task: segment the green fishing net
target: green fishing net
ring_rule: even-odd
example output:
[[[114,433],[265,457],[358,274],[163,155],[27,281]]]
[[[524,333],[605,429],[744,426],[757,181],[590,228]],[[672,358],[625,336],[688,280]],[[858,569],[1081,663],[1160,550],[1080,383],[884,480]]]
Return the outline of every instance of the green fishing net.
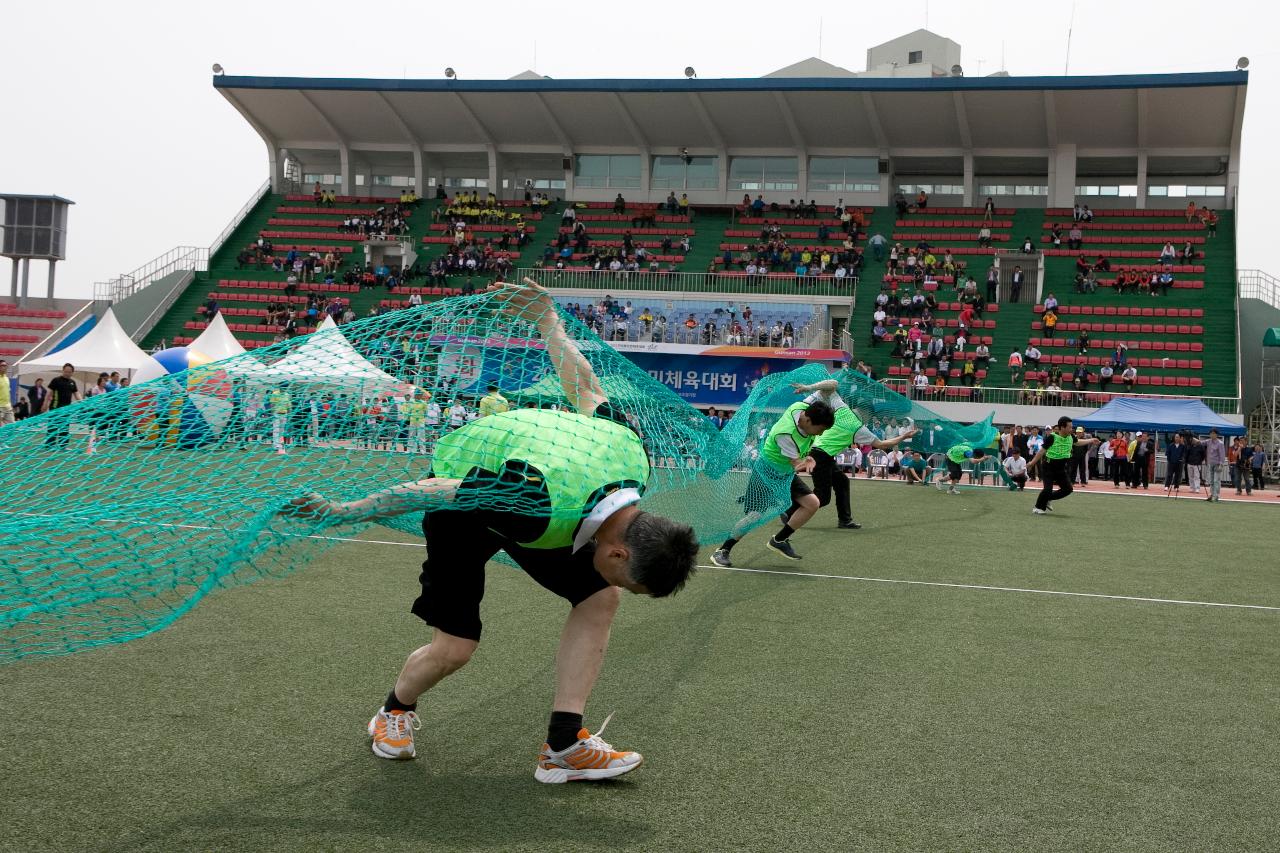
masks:
[[[578,470],[567,482],[587,492],[605,484],[643,488],[642,508],[692,525],[703,544],[717,543],[737,527],[744,516],[743,496],[753,470],[766,481],[775,511],[789,505],[789,472],[777,472],[758,458],[762,434],[797,397],[791,385],[828,378],[819,364],[764,377],[723,430],[571,318],[562,316],[563,331],[592,368],[576,380],[595,382],[606,401],[587,417],[572,410],[583,390],[562,378],[535,323],[494,291],[435,302],[328,329],[214,363],[189,350],[168,351],[160,361],[182,369],[0,429],[0,443],[9,458],[33,462],[0,468],[0,537],[6,552],[0,571],[0,664],[33,655],[61,654],[139,637],[169,625],[214,590],[286,575],[364,525],[311,511],[310,494],[347,502],[435,476],[462,477],[470,465],[489,478],[444,500],[418,496],[412,511],[378,522],[416,534],[424,511],[432,509],[495,509],[537,517],[571,532],[589,508],[588,495],[549,500],[503,466],[494,445],[510,446],[513,435],[536,466]],[[838,372],[841,395],[873,429],[910,418],[921,431],[913,441],[932,453],[962,441],[984,446],[995,435],[989,421],[967,427],[956,425],[854,371]]]

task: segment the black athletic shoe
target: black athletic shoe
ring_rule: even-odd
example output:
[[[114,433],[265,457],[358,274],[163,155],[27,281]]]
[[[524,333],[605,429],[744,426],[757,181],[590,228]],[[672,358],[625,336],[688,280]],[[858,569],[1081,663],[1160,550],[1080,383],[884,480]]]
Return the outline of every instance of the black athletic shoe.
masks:
[[[730,558],[729,552],[723,549],[718,549],[711,555],[710,560],[712,564],[720,567],[727,568],[733,567]]]
[[[842,522],[838,524],[838,529],[842,529],[857,530],[862,528],[862,525],[854,521],[850,521],[848,522]]]
[[[767,547],[774,551],[791,560],[799,560],[803,558],[796,552],[788,540],[779,541],[772,537],[767,541]]]

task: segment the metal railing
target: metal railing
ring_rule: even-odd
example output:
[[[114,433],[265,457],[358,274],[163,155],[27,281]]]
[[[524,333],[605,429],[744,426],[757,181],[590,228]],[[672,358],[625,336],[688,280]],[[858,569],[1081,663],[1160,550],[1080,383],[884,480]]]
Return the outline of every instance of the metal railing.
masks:
[[[271,191],[269,179],[261,185],[220,233],[209,247],[179,246],[152,260],[135,270],[106,281],[94,282],[94,300],[112,303],[118,302],[136,293],[157,280],[177,271],[207,271],[210,257],[216,253],[259,201]]]
[[[94,299],[98,301],[118,302],[134,294],[159,279],[179,270],[203,271],[208,269],[209,249],[203,247],[179,246],[150,261],[134,271],[104,282],[95,282],[94,287]]]
[[[235,230],[266,194],[270,194],[271,186],[269,178],[258,188],[240,210],[214,240],[208,250],[210,258],[220,249]]]
[[[913,396],[910,380],[896,377],[882,380],[883,384],[924,404],[943,402],[977,402],[990,405],[1032,405],[1093,408],[1102,407],[1111,397],[1120,396],[1141,399],[1186,399],[1195,395],[1148,394],[1127,392],[1118,381],[1106,392],[1095,390],[1078,391],[1072,388],[1065,388],[1054,396],[1040,391],[1037,398],[1035,388],[980,387],[972,388],[963,385],[949,384],[945,391],[937,392],[932,386]],[[1240,415],[1240,401],[1239,397],[1197,396],[1215,413],[1226,415]]]
[[[665,293],[680,293],[694,299],[709,293],[731,294],[745,298],[773,296],[782,301],[805,301],[820,297],[840,302],[848,299],[857,282],[856,276],[838,279],[831,275],[799,278],[793,275],[776,273],[752,276],[716,273],[625,271],[578,269],[557,270],[553,267],[519,268],[516,273],[535,278],[545,286],[556,288],[575,288],[613,292],[642,290]]]
[[[1239,298],[1259,299],[1276,308],[1280,308],[1280,280],[1263,271],[1254,269],[1237,270],[1238,294]]]

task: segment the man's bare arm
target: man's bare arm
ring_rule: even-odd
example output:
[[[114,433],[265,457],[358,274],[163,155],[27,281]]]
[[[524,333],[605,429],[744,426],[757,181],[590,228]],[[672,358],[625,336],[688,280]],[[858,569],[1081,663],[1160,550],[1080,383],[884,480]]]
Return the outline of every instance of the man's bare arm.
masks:
[[[293,499],[279,511],[280,515],[307,521],[325,520],[332,524],[365,522],[424,510],[433,504],[454,499],[461,481],[456,479],[434,478],[413,482],[404,483],[355,501],[343,502],[330,501],[317,494],[311,494]]]

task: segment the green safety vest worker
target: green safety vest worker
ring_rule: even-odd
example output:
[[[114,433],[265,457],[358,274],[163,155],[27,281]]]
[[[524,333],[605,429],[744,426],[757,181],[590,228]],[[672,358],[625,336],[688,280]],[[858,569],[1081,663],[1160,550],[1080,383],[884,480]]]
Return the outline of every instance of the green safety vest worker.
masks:
[[[973,452],[973,446],[963,443],[951,447],[947,452],[947,458],[952,462],[959,465],[972,456]]]
[[[817,437],[812,446],[834,457],[842,453],[850,447],[863,429],[864,422],[837,393],[825,395],[820,392],[815,392],[805,399],[806,403],[821,401],[828,403],[834,409],[834,424]],[[863,436],[869,440],[874,436]]]
[[[650,473],[649,459],[642,441],[629,427],[603,417],[590,417],[567,411],[522,409],[479,419],[452,432],[438,442],[432,466],[434,477],[464,479],[476,469],[500,473],[511,461],[531,466],[541,473],[546,492],[548,525],[535,541],[520,544],[527,548],[550,549],[574,545],[574,531],[592,508],[592,498],[603,498],[611,487],[625,487],[642,491]]]
[[[806,456],[816,437],[803,434],[797,424],[798,417],[808,409],[810,402],[802,401],[789,406],[768,433],[761,451],[762,457],[781,470],[790,470],[792,466],[790,457],[783,453],[783,448],[794,449],[797,455],[793,458],[802,458]]]
[[[1074,443],[1074,437],[1070,435],[1063,435],[1055,433],[1052,436],[1052,443],[1045,451],[1045,456],[1051,460],[1069,459],[1072,455]]]
[[[273,391],[269,394],[268,401],[272,413],[276,415],[285,415],[289,413],[291,409],[291,400],[288,393],[278,389]]]
[[[414,427],[423,425],[425,422],[427,407],[427,403],[420,401],[413,401],[408,403],[403,407],[403,411],[407,416],[409,425]]]

